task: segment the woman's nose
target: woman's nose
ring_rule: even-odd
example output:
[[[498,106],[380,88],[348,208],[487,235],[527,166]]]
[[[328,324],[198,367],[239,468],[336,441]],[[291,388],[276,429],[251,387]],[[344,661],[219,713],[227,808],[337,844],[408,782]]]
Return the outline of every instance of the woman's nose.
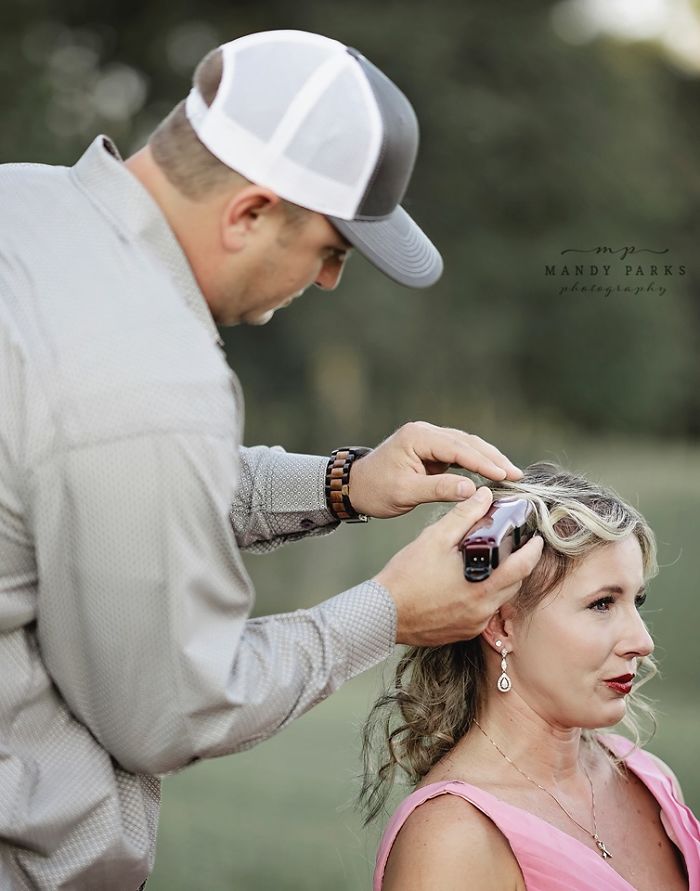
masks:
[[[629,624],[623,641],[621,641],[625,654],[632,654],[642,657],[648,656],[653,653],[655,645],[644,620],[635,608],[633,615],[630,615]]]

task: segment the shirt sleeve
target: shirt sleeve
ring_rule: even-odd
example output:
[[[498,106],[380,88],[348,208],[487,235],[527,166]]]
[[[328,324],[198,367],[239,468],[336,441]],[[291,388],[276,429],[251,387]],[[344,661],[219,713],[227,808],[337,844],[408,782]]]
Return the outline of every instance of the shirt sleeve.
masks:
[[[59,451],[33,470],[32,511],[40,582],[37,632],[43,658],[55,683],[73,713],[124,768],[135,773],[159,774],[178,769],[197,759],[230,753],[250,746],[280,730],[351,677],[391,655],[395,638],[396,610],[386,589],[369,580],[311,609],[249,620],[254,594],[229,523],[230,506],[238,477],[238,450],[227,436],[186,430],[126,436],[121,440],[89,443]]]
[[[278,446],[272,448],[257,446],[252,448],[241,447],[239,453],[241,470],[240,479],[229,516],[240,549],[257,553],[269,552],[283,544],[311,535],[324,535],[334,531],[339,524],[327,508],[325,496],[325,477],[329,458],[288,453]]]

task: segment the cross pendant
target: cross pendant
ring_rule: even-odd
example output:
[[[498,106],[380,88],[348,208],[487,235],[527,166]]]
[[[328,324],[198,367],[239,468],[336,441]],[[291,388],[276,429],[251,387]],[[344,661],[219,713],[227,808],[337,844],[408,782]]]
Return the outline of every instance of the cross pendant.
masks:
[[[604,842],[599,838],[595,835],[595,840],[596,844],[600,851],[601,855],[604,860],[612,859],[612,854],[608,850]]]

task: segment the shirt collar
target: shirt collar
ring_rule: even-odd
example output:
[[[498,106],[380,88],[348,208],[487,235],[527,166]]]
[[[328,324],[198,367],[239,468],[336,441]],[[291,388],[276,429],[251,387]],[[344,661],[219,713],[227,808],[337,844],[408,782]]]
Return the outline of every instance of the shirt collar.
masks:
[[[88,195],[119,228],[137,237],[140,242],[147,244],[166,268],[192,311],[206,327],[219,346],[224,346],[204,296],[200,290],[186,256],[156,202],[138,180],[125,166],[115,145],[107,136],[101,135],[95,139],[72,169],[72,173]]]

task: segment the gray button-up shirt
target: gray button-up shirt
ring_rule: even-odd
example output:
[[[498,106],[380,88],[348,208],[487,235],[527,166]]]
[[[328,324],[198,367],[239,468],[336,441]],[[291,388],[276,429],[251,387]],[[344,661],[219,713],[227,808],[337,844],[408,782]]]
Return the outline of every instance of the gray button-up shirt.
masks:
[[[0,168],[0,889],[137,889],[153,868],[161,775],[195,760],[243,750],[279,730],[350,678],[391,654],[396,620],[393,603],[383,587],[368,581],[314,608],[249,620],[254,595],[238,549],[267,550],[282,542],[334,528],[322,494],[326,459],[264,448],[242,449],[242,403],[238,383],[225,361],[213,320],[183,253],[155,202],[124,166],[111,142],[100,136],[73,168],[18,164]]]

